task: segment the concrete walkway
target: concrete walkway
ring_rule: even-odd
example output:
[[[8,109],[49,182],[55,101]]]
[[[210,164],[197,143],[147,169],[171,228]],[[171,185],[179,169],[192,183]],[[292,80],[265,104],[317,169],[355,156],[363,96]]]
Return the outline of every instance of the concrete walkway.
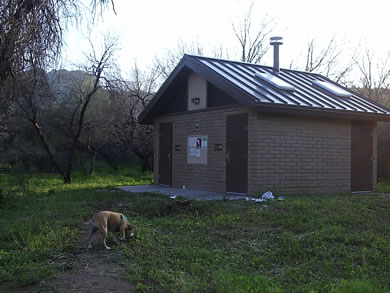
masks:
[[[223,200],[221,199],[238,200],[245,199],[248,195],[242,195],[223,193],[196,190],[176,188],[156,185],[140,185],[138,186],[126,186],[118,187],[118,189],[129,192],[136,193],[140,193],[149,192],[163,194],[171,196],[180,196],[186,198],[186,199],[203,201],[210,200]]]

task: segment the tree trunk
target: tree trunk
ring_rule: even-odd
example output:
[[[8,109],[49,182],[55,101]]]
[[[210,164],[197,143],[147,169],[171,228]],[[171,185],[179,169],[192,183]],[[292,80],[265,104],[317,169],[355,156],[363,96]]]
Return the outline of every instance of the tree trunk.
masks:
[[[133,146],[132,150],[135,155],[141,160],[142,167],[142,171],[152,170],[152,166],[149,154],[141,151],[138,148],[134,147]]]
[[[90,164],[90,166],[89,175],[93,175],[94,173],[95,162],[96,158],[96,154],[94,152],[91,157]]]
[[[88,145],[87,150],[92,154],[96,156],[97,154],[100,155],[103,160],[108,164],[116,171],[118,170],[118,166],[116,164],[106,153],[101,150],[90,145]]]
[[[33,119],[29,119],[32,124],[37,132],[38,136],[39,136],[40,140],[44,147],[47,153],[48,154],[52,164],[53,164],[55,168],[61,175],[65,177],[65,173],[55,159],[53,154],[51,150],[44,134],[37,122]]]
[[[67,168],[64,178],[64,183],[66,184],[70,184],[71,182],[71,177],[73,166],[73,162],[74,154],[76,146],[76,142],[75,140],[70,150],[69,151],[68,157]]]

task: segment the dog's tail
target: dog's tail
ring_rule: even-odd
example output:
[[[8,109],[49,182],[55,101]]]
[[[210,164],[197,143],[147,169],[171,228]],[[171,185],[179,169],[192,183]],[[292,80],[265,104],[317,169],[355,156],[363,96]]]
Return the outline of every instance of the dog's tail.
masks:
[[[86,222],[83,221],[82,217],[80,217],[81,219],[81,223],[85,225],[87,225],[91,224],[94,220],[94,218],[91,219]]]

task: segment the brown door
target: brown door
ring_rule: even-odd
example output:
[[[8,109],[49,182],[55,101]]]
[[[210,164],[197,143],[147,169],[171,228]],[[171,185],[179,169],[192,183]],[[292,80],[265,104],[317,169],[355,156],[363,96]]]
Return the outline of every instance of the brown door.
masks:
[[[227,117],[227,130],[226,138],[227,136],[226,163],[226,192],[239,193],[247,193],[247,166],[248,138],[247,129],[248,119],[247,114],[243,115],[232,115]]]
[[[353,192],[362,191],[372,191],[372,157],[373,153],[372,132],[373,127],[372,123],[361,121],[353,121],[351,131],[351,189]]]
[[[160,126],[159,149],[159,184],[171,186],[172,182],[172,123],[161,123]]]

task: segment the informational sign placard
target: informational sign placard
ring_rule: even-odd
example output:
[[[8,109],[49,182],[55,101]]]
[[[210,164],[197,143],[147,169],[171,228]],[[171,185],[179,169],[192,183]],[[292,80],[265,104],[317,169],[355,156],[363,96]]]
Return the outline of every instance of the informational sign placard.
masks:
[[[187,163],[190,164],[207,164],[207,158],[208,140],[208,136],[206,135],[198,135],[194,136],[188,136],[187,155]]]

